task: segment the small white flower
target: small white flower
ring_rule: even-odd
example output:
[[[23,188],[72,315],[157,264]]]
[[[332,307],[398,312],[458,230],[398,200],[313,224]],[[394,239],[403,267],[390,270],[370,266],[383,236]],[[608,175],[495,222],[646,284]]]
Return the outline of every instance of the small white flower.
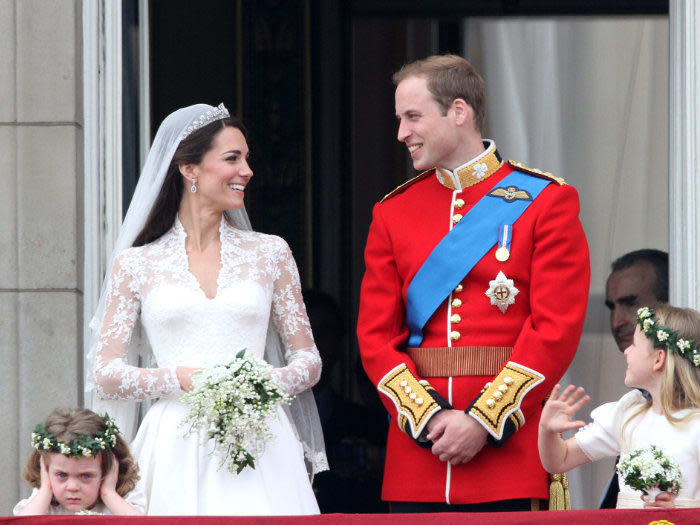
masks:
[[[682,354],[684,354],[686,350],[690,348],[690,342],[680,337],[676,343],[676,345]]]
[[[662,329],[658,329],[660,330],[657,330],[657,339],[662,342],[668,339],[669,335],[667,332]]]
[[[650,317],[651,315],[650,309],[647,307],[643,307],[639,309],[638,310],[637,314],[639,318],[644,319]]]

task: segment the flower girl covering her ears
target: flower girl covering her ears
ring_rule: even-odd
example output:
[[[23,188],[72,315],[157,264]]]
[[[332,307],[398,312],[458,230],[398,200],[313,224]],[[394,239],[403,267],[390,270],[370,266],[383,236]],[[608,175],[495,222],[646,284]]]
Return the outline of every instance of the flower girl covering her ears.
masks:
[[[654,506],[700,507],[700,417],[700,357],[700,313],[691,309],[663,305],[653,310],[647,307],[639,309],[633,342],[625,351],[627,369],[624,382],[627,387],[636,387],[616,402],[603,404],[592,411],[590,424],[572,420],[573,415],[590,400],[582,387],[569,386],[563,391],[556,385],[541,414],[538,441],[540,458],[545,469],[550,472],[565,472],[585,463],[607,457],[613,457],[652,445],[661,450],[681,467],[681,487],[677,496],[663,492],[654,502],[645,504],[640,492],[626,485],[621,475],[618,508],[637,508]],[[581,428],[572,438],[564,440],[560,433]],[[650,396],[648,401],[639,389],[645,389]]]
[[[115,423],[106,415],[102,417],[89,410],[70,410],[56,409],[47,418],[43,425],[38,425],[32,435],[32,444],[34,450],[29,458],[24,471],[24,478],[34,488],[29,498],[20,501],[13,510],[14,515],[63,514],[87,513],[91,514],[144,515],[145,497],[134,490],[138,477],[138,469]]]

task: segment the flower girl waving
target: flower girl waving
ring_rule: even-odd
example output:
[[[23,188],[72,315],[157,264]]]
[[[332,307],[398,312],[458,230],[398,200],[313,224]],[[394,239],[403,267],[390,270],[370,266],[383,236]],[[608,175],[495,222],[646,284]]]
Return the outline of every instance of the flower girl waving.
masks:
[[[568,471],[582,464],[606,457],[622,456],[618,470],[620,485],[617,508],[666,507],[700,507],[700,417],[700,353],[700,313],[694,310],[663,305],[653,310],[646,307],[639,310],[633,342],[625,351],[627,367],[624,383],[627,387],[636,387],[616,402],[603,404],[592,411],[590,424],[571,419],[589,400],[583,388],[570,385],[561,392],[559,384],[555,386],[540,418],[538,442],[540,457],[544,468],[551,473]],[[580,428],[573,438],[564,440],[560,433]],[[647,398],[639,389],[649,392]]]
[[[24,478],[34,488],[29,498],[21,501],[13,509],[14,515],[67,514],[84,513],[89,514],[144,515],[145,497],[134,490],[138,477],[138,467],[131,456],[127,446],[114,422],[106,415],[102,417],[89,410],[68,410],[56,409],[49,415],[43,425],[38,425],[32,435],[32,445],[34,449],[25,467]]]

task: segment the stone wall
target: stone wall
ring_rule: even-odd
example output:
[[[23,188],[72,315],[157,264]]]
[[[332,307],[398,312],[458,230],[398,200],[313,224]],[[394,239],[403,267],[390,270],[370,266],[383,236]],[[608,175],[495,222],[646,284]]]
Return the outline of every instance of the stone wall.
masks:
[[[0,393],[1,397],[0,446],[0,515],[11,513],[13,505],[30,491],[20,477],[30,450],[30,431],[56,406],[78,407],[82,400],[82,167],[83,145],[82,118],[82,9],[80,0],[0,0]]]

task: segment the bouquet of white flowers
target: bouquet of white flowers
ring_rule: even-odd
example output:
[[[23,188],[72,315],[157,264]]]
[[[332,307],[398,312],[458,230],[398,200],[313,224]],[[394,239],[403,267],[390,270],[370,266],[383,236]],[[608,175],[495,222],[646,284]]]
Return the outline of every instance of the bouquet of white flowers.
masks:
[[[679,465],[661,450],[653,445],[648,447],[636,449],[627,454],[621,456],[617,469],[621,475],[625,484],[632,488],[642,491],[653,503],[657,494],[663,491],[673,494],[677,494],[681,487],[681,474]]]
[[[265,444],[272,436],[265,419],[276,414],[275,408],[278,403],[289,403],[292,399],[284,390],[280,384],[270,378],[272,366],[261,360],[246,356],[243,348],[229,364],[216,366],[202,371],[193,377],[193,390],[183,396],[183,400],[191,407],[182,424],[190,425],[187,435],[202,429],[206,430],[208,439],[214,440],[214,451],[223,454],[219,469],[225,464],[231,473],[240,473],[247,465],[255,469],[255,460],[264,450]]]

